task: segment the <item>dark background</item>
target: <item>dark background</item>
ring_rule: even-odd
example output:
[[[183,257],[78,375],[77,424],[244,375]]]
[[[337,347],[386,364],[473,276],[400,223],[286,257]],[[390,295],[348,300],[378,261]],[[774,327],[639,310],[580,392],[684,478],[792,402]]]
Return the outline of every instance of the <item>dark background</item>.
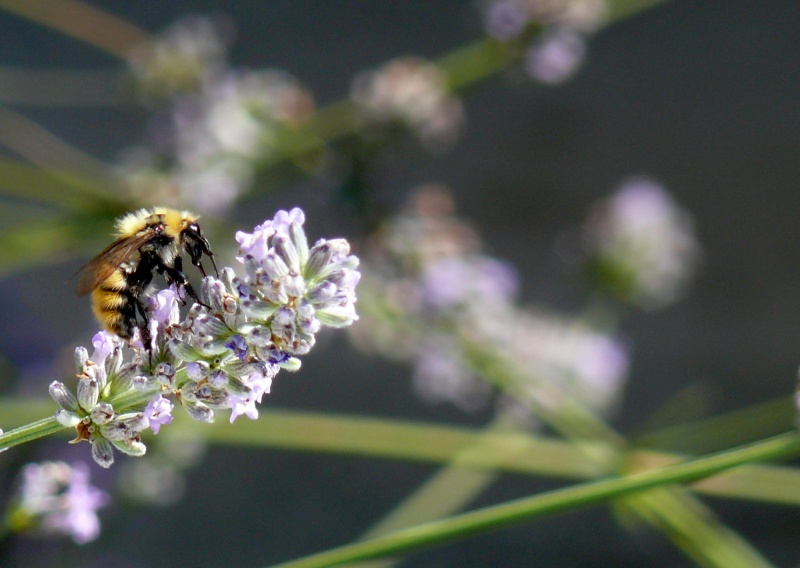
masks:
[[[634,435],[649,416],[684,388],[701,384],[708,414],[790,394],[795,386],[800,331],[797,160],[800,119],[800,4],[790,2],[669,2],[606,28],[590,41],[587,63],[569,84],[548,88],[508,72],[466,92],[467,130],[451,151],[434,157],[412,147],[386,157],[374,189],[396,206],[412,186],[441,180],[455,191],[459,212],[479,227],[491,253],[514,263],[521,274],[524,300],[567,310],[578,307],[582,290],[553,249],[564,229],[581,221],[592,201],[607,194],[628,176],[646,174],[664,184],[693,215],[705,253],[703,268],[688,298],[662,312],[631,314],[622,330],[634,346],[631,379],[616,426]],[[83,549],[44,546],[38,541],[16,540],[3,566],[104,565],[119,567],[265,565],[351,541],[436,470],[422,465],[284,452],[212,448],[203,464],[191,472],[186,499],[172,508],[104,511],[104,537]],[[310,87],[321,105],[346,95],[353,74],[404,54],[436,57],[480,35],[480,16],[472,1],[283,1],[226,3],[225,10],[238,30],[230,60],[236,66],[284,68]],[[660,534],[622,529],[606,508],[559,516],[414,555],[403,566],[626,566],[679,567],[691,564]],[[419,419],[445,423],[483,424],[489,415],[466,416],[449,407],[427,407],[411,393],[408,369],[351,350],[344,333],[331,332],[294,376],[279,375],[262,413],[271,406]],[[95,328],[86,303],[58,285],[86,259],[77,257],[48,268],[15,275],[0,282],[0,351],[21,373],[23,385],[4,385],[13,392],[43,393],[75,344],[87,344]],[[87,152],[107,160],[142,134],[147,115],[138,108],[48,109],[19,105],[15,108]],[[72,39],[0,11],[0,64],[11,67],[120,68],[120,62]],[[781,567],[799,563],[797,512],[792,508],[708,500],[715,510]],[[307,208],[310,238],[345,234],[356,226],[344,207],[330,207],[331,182],[322,178],[287,187],[238,211],[236,224],[244,228],[296,203]],[[189,11],[204,14],[220,9],[217,2],[93,2],[154,33]],[[471,505],[481,506],[547,489],[557,483],[506,475]],[[88,458],[86,446],[59,448],[59,458]],[[53,458],[55,445],[36,449],[39,459]]]

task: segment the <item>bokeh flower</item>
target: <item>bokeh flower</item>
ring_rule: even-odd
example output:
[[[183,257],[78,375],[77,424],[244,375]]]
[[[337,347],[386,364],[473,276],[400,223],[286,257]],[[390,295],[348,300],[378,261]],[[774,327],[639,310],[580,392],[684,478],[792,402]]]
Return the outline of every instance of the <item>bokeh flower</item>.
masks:
[[[420,58],[406,57],[389,62],[379,69],[362,73],[354,79],[351,91],[352,98],[362,109],[367,129],[383,129],[399,126],[409,129],[428,146],[433,148],[450,145],[459,133],[464,119],[463,107],[459,99],[449,92],[445,76],[435,65]]]
[[[25,464],[20,473],[21,482],[18,495],[7,515],[7,521],[11,529],[17,531],[32,531],[45,534],[70,536],[76,544],[83,544],[95,539],[100,534],[100,523],[97,510],[107,505],[109,498],[108,494],[90,484],[90,474],[88,464],[81,462],[70,464],[63,462],[45,462]]]
[[[692,219],[659,184],[645,178],[635,178],[624,183],[620,189],[611,196],[599,202],[592,210],[584,228],[583,246],[587,267],[595,283],[621,300],[643,308],[652,309],[664,307],[676,301],[682,296],[695,273],[701,256],[701,249],[694,232]]]
[[[557,84],[565,81],[574,75],[584,60],[586,52],[586,40],[603,22],[607,11],[606,0],[489,0],[484,6],[484,29],[488,35],[502,42],[522,42],[524,69],[531,76],[545,83]],[[534,29],[539,33],[534,34],[526,33]]]
[[[417,190],[408,212],[389,221],[376,235],[364,266],[365,278],[361,290],[361,325],[352,329],[356,345],[411,364],[413,389],[428,403],[450,402],[467,411],[483,408],[491,398],[494,386],[510,394],[519,406],[557,409],[574,400],[601,413],[613,412],[627,377],[629,365],[627,345],[605,330],[597,328],[573,316],[551,314],[541,309],[518,305],[518,275],[508,263],[482,253],[479,237],[472,227],[454,215],[452,198],[443,186],[431,185]]]
[[[192,16],[176,23],[158,36],[154,43],[137,47],[131,55],[130,62],[135,85],[154,111],[147,143],[127,149],[121,156],[118,174],[124,188],[137,200],[174,206],[191,204],[193,209],[203,212],[227,210],[251,185],[259,165],[273,155],[279,133],[301,126],[314,111],[313,96],[289,73],[276,70],[245,70],[233,68],[226,60],[230,33],[222,20]]]

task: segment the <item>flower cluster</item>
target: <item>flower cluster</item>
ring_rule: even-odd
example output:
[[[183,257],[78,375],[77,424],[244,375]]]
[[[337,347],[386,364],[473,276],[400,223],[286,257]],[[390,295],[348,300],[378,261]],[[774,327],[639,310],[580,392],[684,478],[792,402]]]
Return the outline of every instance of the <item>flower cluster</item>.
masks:
[[[417,57],[405,57],[389,62],[380,69],[359,74],[353,81],[351,96],[362,109],[367,128],[372,127],[382,130],[394,126],[408,128],[419,137],[424,144],[434,147],[446,145],[454,141],[461,127],[464,116],[462,104],[459,99],[449,93],[445,76],[435,65]]]
[[[490,0],[485,4],[484,23],[487,34],[502,42],[517,41],[526,37],[526,32],[534,26],[544,28],[537,38],[527,46],[524,58],[525,69],[530,75],[543,82],[551,84],[560,83],[571,77],[584,61],[586,49],[585,44],[587,36],[596,30],[603,20],[607,9],[605,0]]]
[[[156,41],[135,46],[128,59],[138,93],[146,100],[152,101],[184,94],[198,92],[206,84],[225,72],[229,40],[224,32],[225,24],[221,19],[213,20],[195,15],[191,15],[183,18],[160,33]]]
[[[349,244],[344,239],[320,240],[310,247],[303,229],[304,213],[297,207],[289,212],[279,211],[274,218],[256,227],[253,233],[236,233],[240,246],[238,260],[245,266],[242,277],[226,266],[217,277],[208,276],[202,281],[201,294],[204,304],[194,304],[182,320],[179,311],[180,292],[173,287],[161,291],[150,299],[149,318],[151,345],[144,346],[136,333],[133,341],[134,355],[125,363],[121,342],[106,332],[99,332],[93,340],[94,352],[90,358],[85,348],[77,348],[78,383],[75,395],[61,382],[51,383],[50,394],[61,407],[55,416],[62,425],[76,427],[79,440],[91,442],[93,459],[106,468],[114,462],[112,447],[135,457],[145,453],[140,433],[148,427],[155,433],[172,419],[173,397],[196,421],[211,422],[217,410],[231,410],[230,421],[243,414],[254,419],[259,415],[256,406],[269,389],[279,369],[298,370],[300,359],[315,345],[316,334],[323,326],[344,327],[356,321],[355,290],[359,280],[358,258],[350,254]]]
[[[89,466],[81,461],[71,465],[64,462],[45,462],[25,464],[20,474],[21,482],[17,499],[7,515],[7,521],[11,529],[18,532],[31,530],[48,534],[61,534],[70,536],[76,544],[83,544],[98,537],[100,530],[100,522],[96,512],[110,501],[108,494],[90,484]]]
[[[688,213],[681,209],[661,186],[648,179],[638,178],[627,182],[614,194],[595,206],[584,228],[584,250],[589,270],[595,282],[622,300],[644,308],[660,308],[673,302],[681,296],[695,271],[700,257],[700,247],[695,237],[692,221]]]
[[[422,398],[431,402],[449,401],[466,410],[481,408],[493,393],[487,378],[528,402],[556,407],[567,399],[576,400],[603,413],[612,410],[628,373],[628,353],[624,344],[609,334],[575,318],[550,315],[541,310],[519,307],[516,300],[518,284],[514,270],[506,263],[481,253],[480,240],[473,229],[453,214],[452,198],[442,186],[426,186],[416,193],[412,210],[388,223],[375,240],[361,296],[362,324],[353,330],[358,345],[413,364],[413,385]],[[492,368],[506,368],[503,378],[487,376],[487,360]]]
[[[155,43],[135,50],[131,62],[140,92],[169,95],[153,99],[157,112],[150,129],[152,138],[151,145],[131,148],[123,154],[120,171],[124,184],[139,200],[173,205],[191,203],[195,209],[202,211],[224,210],[251,185],[257,163],[272,154],[278,134],[283,130],[295,128],[306,120],[314,110],[313,97],[298,81],[287,73],[275,70],[244,71],[231,68],[226,61],[226,46],[214,22],[195,16],[171,26]]]

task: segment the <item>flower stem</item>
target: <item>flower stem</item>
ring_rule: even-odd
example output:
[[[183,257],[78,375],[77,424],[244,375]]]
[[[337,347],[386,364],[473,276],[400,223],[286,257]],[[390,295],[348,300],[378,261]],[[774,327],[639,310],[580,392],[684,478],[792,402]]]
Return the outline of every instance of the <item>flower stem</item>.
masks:
[[[503,528],[550,514],[559,513],[599,504],[603,502],[661,486],[698,480],[747,463],[791,457],[800,453],[800,434],[792,432],[758,442],[665,468],[591,482],[528,497],[403,530],[372,540],[344,546],[279,565],[282,568],[318,568],[398,554]]]
[[[27,425],[16,428],[0,435],[0,450],[5,449],[27,442],[59,432],[65,428],[65,427],[58,423],[53,416],[36,421]]]

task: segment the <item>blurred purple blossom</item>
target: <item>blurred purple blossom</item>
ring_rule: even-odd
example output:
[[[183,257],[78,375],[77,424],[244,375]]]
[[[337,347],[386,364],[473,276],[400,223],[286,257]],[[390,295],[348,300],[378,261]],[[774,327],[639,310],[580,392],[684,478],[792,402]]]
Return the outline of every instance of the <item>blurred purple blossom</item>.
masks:
[[[528,50],[525,62],[525,69],[533,77],[546,84],[557,84],[565,81],[575,74],[586,56],[586,47],[585,40],[579,33],[566,29],[558,29],[551,32],[544,33]]]
[[[21,471],[22,483],[20,489],[18,505],[14,514],[21,526],[27,526],[45,533],[69,535],[76,544],[83,544],[98,537],[100,530],[100,521],[96,511],[108,504],[109,497],[106,493],[91,485],[88,465],[80,461],[71,465],[63,462],[28,463]]]
[[[644,308],[658,308],[671,304],[682,296],[695,272],[701,258],[701,248],[695,236],[692,219],[659,184],[645,178],[634,178],[624,183],[618,191],[595,206],[584,228],[584,247],[588,262],[598,283],[622,299]]]
[[[601,413],[613,410],[627,377],[629,363],[627,347],[607,331],[595,328],[575,317],[548,315],[541,310],[520,306],[515,302],[518,285],[516,273],[508,263],[482,254],[479,237],[469,225],[454,215],[452,198],[442,186],[421,187],[414,195],[408,212],[391,220],[379,231],[364,265],[365,276],[361,294],[361,324],[352,330],[357,345],[378,351],[392,358],[412,363],[414,389],[428,402],[449,401],[464,409],[474,410],[489,399],[491,377],[483,376],[482,362],[491,360],[492,373],[505,368],[505,385],[511,394],[539,405],[558,405],[573,399]]]
[[[379,69],[362,73],[354,78],[350,96],[363,110],[367,126],[373,125],[379,129],[397,124],[410,128],[428,147],[439,147],[451,144],[459,133],[464,119],[464,114],[461,101],[449,92],[445,75],[432,63],[419,58],[405,57],[390,62]]]
[[[438,309],[454,308],[469,302],[480,302],[488,305],[512,301],[518,291],[518,282],[515,269],[508,263],[489,257],[477,256],[473,258],[467,257],[445,257],[424,266],[420,278],[424,297],[427,303]]]

